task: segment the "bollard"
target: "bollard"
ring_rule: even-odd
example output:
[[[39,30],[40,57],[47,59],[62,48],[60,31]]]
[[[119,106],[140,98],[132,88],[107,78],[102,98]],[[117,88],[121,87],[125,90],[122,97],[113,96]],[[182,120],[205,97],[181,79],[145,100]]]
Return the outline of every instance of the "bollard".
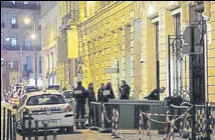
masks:
[[[16,117],[17,116],[13,115],[13,140],[16,140]]]
[[[54,131],[53,136],[53,140],[57,140],[57,134],[56,136],[57,131]]]
[[[35,140],[38,140],[38,120],[35,120]]]
[[[9,115],[10,129],[10,140],[14,139],[13,138],[13,130],[12,126],[13,128],[12,115],[11,110],[9,111]]]
[[[143,126],[143,117],[141,111],[139,114],[139,140],[142,140],[143,130],[142,132]]]
[[[29,131],[28,136],[28,140],[31,140],[32,131],[31,126],[31,113],[29,112],[28,111],[29,115],[29,125],[28,129]]]
[[[111,134],[113,138],[120,138],[120,137],[117,132],[118,126],[119,113],[118,112],[114,107],[113,109],[112,123],[112,134]]]
[[[44,140],[47,140],[47,125],[48,124],[44,123]]]
[[[6,129],[5,127],[5,123],[6,119],[5,121],[6,113],[6,108],[4,106],[3,111],[3,140],[5,140],[5,133]]]
[[[25,126],[26,120],[26,116],[27,112],[25,112],[27,111],[23,112],[23,129],[26,130]],[[22,140],[25,140],[25,134],[22,134]]]
[[[6,139],[9,140],[9,125],[10,127],[9,120],[9,109],[7,109],[7,134]]]

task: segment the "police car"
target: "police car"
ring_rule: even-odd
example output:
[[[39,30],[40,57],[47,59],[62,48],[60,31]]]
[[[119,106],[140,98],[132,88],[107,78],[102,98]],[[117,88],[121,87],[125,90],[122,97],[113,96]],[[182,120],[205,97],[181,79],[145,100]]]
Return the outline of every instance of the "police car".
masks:
[[[50,130],[57,129],[65,130],[69,133],[73,132],[74,122],[74,116],[71,105],[66,101],[64,96],[61,93],[57,92],[45,92],[42,91],[38,92],[32,92],[28,94],[24,95],[18,107],[16,116],[17,124],[17,129],[18,133],[20,133],[24,134],[28,133],[29,125],[29,121],[31,118],[31,123],[30,127],[34,132],[35,128],[35,120],[39,121],[38,122],[38,129],[42,131],[44,131],[44,124],[47,124],[47,129],[52,129]]]

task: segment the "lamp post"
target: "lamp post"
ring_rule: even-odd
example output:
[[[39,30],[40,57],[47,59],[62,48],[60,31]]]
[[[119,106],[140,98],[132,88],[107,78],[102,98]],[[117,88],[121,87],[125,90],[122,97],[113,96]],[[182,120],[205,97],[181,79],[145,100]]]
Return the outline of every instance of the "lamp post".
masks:
[[[34,50],[35,60],[35,86],[37,86],[37,59],[36,44],[36,30],[35,19],[32,21],[34,21],[33,24],[33,33],[31,34],[31,38],[33,41]],[[31,19],[27,17],[25,17],[24,21],[26,25],[27,23],[27,25],[31,23]]]

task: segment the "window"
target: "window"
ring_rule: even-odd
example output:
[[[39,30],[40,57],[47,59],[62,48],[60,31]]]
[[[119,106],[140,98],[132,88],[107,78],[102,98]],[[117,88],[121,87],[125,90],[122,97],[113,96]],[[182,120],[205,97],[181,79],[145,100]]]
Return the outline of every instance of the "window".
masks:
[[[160,87],[160,66],[159,62],[160,64],[159,59],[159,22],[156,22],[155,25],[155,42],[156,56],[156,77],[157,85],[156,83],[158,90]]]
[[[32,56],[26,56],[26,60],[27,70],[29,73],[31,70],[31,69],[32,65],[31,67],[32,61]]]
[[[24,1],[24,3],[25,5],[29,4],[29,1]]]
[[[39,56],[39,73],[42,73],[42,58],[43,57]]]
[[[39,95],[33,96],[28,99],[27,104],[28,106],[41,105],[48,105],[61,104],[65,104],[66,102],[65,98],[61,95],[55,94],[56,95],[52,94],[42,94],[44,95]],[[54,107],[49,110],[53,111],[57,111],[55,110],[59,109]],[[45,107],[44,110],[45,112]]]
[[[1,23],[5,22],[4,21],[4,17],[2,12],[1,14]]]
[[[17,21],[16,20],[17,16],[16,18],[16,14],[12,14],[11,20],[11,24],[16,24]]]
[[[177,49],[175,53],[175,55],[173,59],[174,60],[173,64],[174,62],[173,67],[174,65],[174,71],[175,75],[174,76],[172,76],[176,78],[172,80],[174,81],[173,83],[175,84],[173,88],[174,89],[177,91],[180,91],[181,86],[182,88],[181,82],[182,78],[181,80],[182,76],[181,78],[182,74],[182,65],[180,51]],[[178,14],[177,14],[173,16],[174,20],[174,32],[175,32],[174,34],[178,36],[179,37],[180,37],[181,31],[181,16],[179,12]],[[178,45],[180,44],[175,44]]]
[[[11,39],[11,44],[12,46],[16,46],[17,44],[17,39],[16,35],[13,35]]]
[[[10,67],[13,68],[14,68],[14,62],[12,60],[10,63]]]
[[[3,44],[3,39],[4,41],[3,37],[4,39],[3,34],[3,33],[1,33],[1,44]]]
[[[30,40],[29,36],[26,35],[25,38],[25,45],[27,49],[30,49],[31,44],[31,40]]]

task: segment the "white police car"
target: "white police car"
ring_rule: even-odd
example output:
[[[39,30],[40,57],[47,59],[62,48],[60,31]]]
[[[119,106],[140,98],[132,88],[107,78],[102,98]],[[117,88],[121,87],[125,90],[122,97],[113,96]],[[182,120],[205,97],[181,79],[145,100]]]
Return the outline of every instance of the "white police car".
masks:
[[[17,131],[20,133],[28,133],[29,127],[29,121],[31,118],[31,123],[30,127],[34,132],[35,128],[35,120],[39,121],[38,122],[38,129],[44,131],[44,124],[47,124],[47,129],[63,129],[70,133],[73,131],[74,123],[74,116],[71,105],[66,101],[64,96],[60,93],[56,92],[45,92],[41,91],[39,92],[34,92],[24,95],[18,107],[16,116],[17,124]],[[31,115],[28,114],[30,113]]]

